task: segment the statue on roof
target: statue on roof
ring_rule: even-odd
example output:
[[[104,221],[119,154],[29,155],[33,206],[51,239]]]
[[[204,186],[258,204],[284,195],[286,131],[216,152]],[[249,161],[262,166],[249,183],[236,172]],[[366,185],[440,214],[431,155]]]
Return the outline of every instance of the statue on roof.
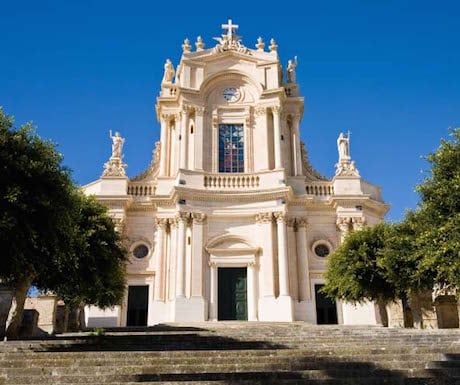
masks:
[[[287,79],[288,83],[295,83],[296,81],[296,68],[298,63],[297,58],[295,55],[294,60],[288,60],[288,64],[286,69],[287,73]]]
[[[112,140],[112,158],[122,158],[122,150],[125,139],[121,136],[119,132],[115,132],[115,135],[112,135],[112,130],[109,130],[109,135]]]
[[[168,58],[165,63],[164,66],[164,74],[163,78],[162,83],[171,83],[175,73],[174,67],[170,59]]]

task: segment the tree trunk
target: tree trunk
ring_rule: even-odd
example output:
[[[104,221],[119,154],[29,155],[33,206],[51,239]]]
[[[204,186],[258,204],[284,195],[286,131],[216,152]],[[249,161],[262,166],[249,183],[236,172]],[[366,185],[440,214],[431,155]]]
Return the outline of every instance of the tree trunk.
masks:
[[[6,335],[7,339],[18,339],[23,317],[24,306],[28,291],[30,287],[31,283],[31,279],[24,279],[15,286],[14,291],[13,298],[11,306],[6,323]]]
[[[0,283],[0,339],[3,340],[6,334],[6,324],[11,306],[13,297],[13,291],[10,287]]]
[[[387,306],[387,302],[381,299],[378,299],[375,306],[376,316],[376,320],[377,324],[384,327],[388,327],[388,323],[389,323],[388,319]]]

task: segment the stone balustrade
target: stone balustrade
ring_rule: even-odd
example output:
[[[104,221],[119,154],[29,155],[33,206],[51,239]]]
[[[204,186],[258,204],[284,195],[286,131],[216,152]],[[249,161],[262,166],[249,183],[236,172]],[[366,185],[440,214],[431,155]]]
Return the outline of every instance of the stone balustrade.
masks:
[[[260,183],[260,177],[257,175],[244,175],[240,174],[234,175],[217,174],[215,175],[204,175],[204,187],[209,188],[243,189],[247,189],[258,188]]]
[[[154,187],[151,183],[139,182],[129,182],[128,187],[128,195],[138,196],[142,197],[143,196],[150,196],[155,195],[155,185]]]
[[[311,182],[307,184],[306,184],[305,188],[306,192],[309,195],[322,196],[330,196],[334,194],[333,185],[329,182]]]

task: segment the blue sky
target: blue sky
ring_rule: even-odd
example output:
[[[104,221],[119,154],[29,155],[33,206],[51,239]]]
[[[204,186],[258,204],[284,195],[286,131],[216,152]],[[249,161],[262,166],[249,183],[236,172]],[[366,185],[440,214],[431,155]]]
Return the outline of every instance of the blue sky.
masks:
[[[284,67],[289,59],[298,56],[297,79],[306,103],[301,129],[313,166],[324,175],[332,177],[337,159],[336,138],[341,131],[351,131],[351,154],[363,178],[382,187],[384,200],[393,206],[386,219],[399,221],[407,208],[415,208],[418,198],[413,187],[422,180],[429,165],[420,157],[437,149],[441,137],[448,137],[448,126],[460,127],[460,1],[294,1],[277,3],[238,1],[227,2],[81,1],[16,1],[3,2],[0,19],[0,103],[6,113],[15,115],[17,125],[31,120],[37,125],[39,134],[57,143],[77,183],[85,184],[100,177],[104,163],[110,155],[109,129],[120,131],[126,139],[124,150],[129,176],[136,176],[149,165],[154,144],[159,138],[159,127],[154,111],[166,57],[176,65],[180,61],[182,40],[187,36],[193,43],[200,34],[209,48],[214,45],[212,37],[221,35],[220,25],[230,18],[237,23],[245,45],[252,48],[260,35],[267,43],[272,36],[278,43],[280,57]]]

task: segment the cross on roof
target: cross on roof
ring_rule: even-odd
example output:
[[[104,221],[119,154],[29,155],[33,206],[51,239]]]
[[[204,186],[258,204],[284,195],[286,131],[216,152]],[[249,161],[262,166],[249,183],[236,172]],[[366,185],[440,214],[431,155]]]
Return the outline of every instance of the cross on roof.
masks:
[[[239,25],[233,24],[231,19],[228,19],[228,23],[226,24],[222,24],[222,29],[227,29],[227,36],[229,41],[232,41],[233,39],[233,30],[235,30],[239,28]]]

